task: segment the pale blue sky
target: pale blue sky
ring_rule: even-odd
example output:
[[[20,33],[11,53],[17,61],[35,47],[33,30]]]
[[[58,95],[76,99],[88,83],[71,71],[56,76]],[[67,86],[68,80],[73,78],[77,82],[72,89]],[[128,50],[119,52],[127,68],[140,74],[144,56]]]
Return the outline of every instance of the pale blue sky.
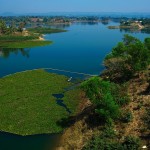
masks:
[[[6,12],[23,13],[36,13],[55,12],[150,12],[150,0],[0,0],[0,13]]]

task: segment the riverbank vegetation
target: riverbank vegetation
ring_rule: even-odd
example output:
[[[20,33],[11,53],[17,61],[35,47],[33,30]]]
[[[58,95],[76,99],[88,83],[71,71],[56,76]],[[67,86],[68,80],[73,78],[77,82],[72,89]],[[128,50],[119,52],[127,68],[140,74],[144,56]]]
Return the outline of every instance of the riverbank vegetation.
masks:
[[[25,24],[26,23],[22,22],[16,27],[14,23],[8,26],[6,24],[3,20],[0,20],[0,47],[5,48],[29,48],[39,46],[43,46],[48,45],[53,43],[50,41],[46,41],[42,36],[42,34],[48,34],[52,33],[65,32],[66,30],[59,29],[45,28],[40,27],[38,28],[31,28],[27,29],[25,28]]]
[[[0,47],[5,48],[20,48],[18,49],[23,48],[31,48],[41,46],[45,46],[53,43],[51,42],[53,41],[21,41],[23,42],[15,41],[6,41],[8,42],[4,41],[0,41]]]
[[[28,28],[28,31],[35,33],[44,34],[59,33],[61,32],[65,32],[68,30],[61,29],[47,28],[39,27],[35,27],[37,28]]]
[[[150,64],[150,51],[148,42],[146,42],[150,38],[146,38],[144,42],[143,42],[129,35],[125,35],[122,42],[118,43],[118,45],[113,49],[111,53],[106,56],[105,60],[105,64],[107,68],[102,75],[103,79],[98,79],[90,84],[91,81],[89,81],[83,86],[88,96],[96,107],[95,112],[99,114],[101,118],[106,118],[105,129],[96,135],[85,145],[83,149],[111,149],[109,150],[118,149],[126,150],[128,149],[133,150],[137,150],[142,148],[142,143],[146,147],[150,146],[147,138],[149,131],[148,127],[142,119],[149,111],[145,112],[150,106],[150,92],[148,95],[142,94],[138,96],[141,91],[146,90],[149,84],[149,77],[147,70]],[[125,88],[121,88],[121,90],[115,89],[114,86],[122,86]],[[144,82],[138,87],[139,82]],[[138,91],[132,91],[134,87]],[[94,90],[90,90],[92,89],[91,84],[94,88]],[[90,97],[92,93],[94,97]],[[104,83],[101,86],[100,82]],[[140,79],[141,81],[136,82]],[[125,84],[128,85],[124,87]],[[119,103],[117,102],[119,98]]]
[[[108,69],[104,71],[103,75],[104,74],[107,75],[110,79],[110,80],[114,81],[115,80],[119,82],[131,79],[135,74],[143,70],[146,70],[148,66],[150,63],[150,53],[149,46],[150,38],[146,38],[144,42],[143,42],[138,39],[128,35],[125,35],[123,39],[123,42],[119,42],[116,47],[113,48],[111,53],[106,56],[104,63],[105,65]]]
[[[69,127],[64,133],[62,139],[58,148],[65,149],[74,149],[92,150],[90,149],[112,150],[116,149],[117,150],[139,150],[143,148],[149,149],[150,145],[149,144],[149,121],[150,93],[149,89],[150,85],[150,71],[149,67],[150,63],[150,59],[149,38],[146,38],[144,42],[129,35],[125,35],[122,42],[118,43],[118,45],[113,49],[111,53],[106,56],[104,63],[106,66],[106,70],[98,77],[93,77],[85,81],[81,84],[81,88],[85,93],[85,95],[88,100],[86,100],[84,109],[76,116],[76,120],[74,124]],[[70,139],[71,136],[74,139]],[[91,104],[88,102],[89,100]]]
[[[1,78],[0,79],[0,103],[1,107],[0,112],[0,118],[1,122],[0,126],[0,130],[3,131],[20,135],[28,135],[48,133],[57,133],[62,131],[63,127],[57,124],[61,119],[69,116],[69,113],[61,106],[57,105],[56,98],[52,95],[59,93],[64,93],[63,103],[66,104],[72,113],[72,116],[75,112],[80,99],[80,90],[75,89],[71,91],[67,91],[65,94],[65,89],[73,85],[73,83],[67,81],[67,77],[60,75],[55,74],[51,74],[42,70],[35,70],[33,71],[29,71],[15,74]]]
[[[120,25],[116,26],[108,26],[109,29],[115,29],[126,30],[131,31],[129,30],[133,31],[137,31],[141,30],[140,31],[145,33],[149,33],[150,29],[150,19],[147,18],[143,19],[144,18],[139,19],[133,18],[135,19],[131,18],[133,19],[120,20]]]

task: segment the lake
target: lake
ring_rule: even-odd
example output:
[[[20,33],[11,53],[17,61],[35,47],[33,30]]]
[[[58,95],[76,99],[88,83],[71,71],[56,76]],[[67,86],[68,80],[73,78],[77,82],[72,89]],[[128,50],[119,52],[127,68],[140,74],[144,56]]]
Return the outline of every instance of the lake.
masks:
[[[39,68],[54,68],[58,69],[71,71],[76,72],[80,72],[88,74],[99,75],[104,68],[103,63],[104,58],[118,42],[122,40],[124,34],[128,33],[142,40],[147,37],[149,37],[149,34],[138,32],[131,32],[117,29],[115,30],[111,30],[106,27],[109,25],[117,25],[117,23],[109,22],[109,24],[95,23],[75,23],[69,26],[62,27],[68,30],[68,32],[59,33],[55,34],[45,35],[45,39],[52,40],[54,43],[51,45],[43,47],[39,47],[28,49],[0,49],[0,77],[17,72]],[[37,150],[44,150],[52,148],[52,143],[57,140],[59,135],[39,135],[23,137],[15,135],[5,133],[1,132],[0,135],[0,150],[32,150],[36,149]],[[74,78],[79,77],[77,74],[72,74],[66,73],[59,71],[52,71],[57,73],[64,74],[70,76]]]

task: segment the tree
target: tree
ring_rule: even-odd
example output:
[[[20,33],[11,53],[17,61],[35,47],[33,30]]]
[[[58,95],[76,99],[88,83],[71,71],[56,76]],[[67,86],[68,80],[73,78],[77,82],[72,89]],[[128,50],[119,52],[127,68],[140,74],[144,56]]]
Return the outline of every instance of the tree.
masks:
[[[18,30],[20,32],[22,32],[25,25],[25,22],[21,22],[19,25]]]
[[[142,42],[138,39],[129,35],[124,35],[123,42],[119,42],[115,48],[113,48],[111,53],[106,56],[104,63],[105,65],[108,69],[105,73],[109,74],[108,75],[113,73],[113,75],[117,74],[118,75],[119,73],[119,77],[124,79],[128,77],[129,78],[137,72],[141,71],[146,69],[150,63],[150,40],[149,38],[145,39],[145,42]]]
[[[9,33],[12,34],[17,30],[14,22],[13,21],[9,27]]]
[[[150,38],[145,38],[144,42],[146,47],[150,50]]]
[[[127,94],[126,93],[125,88],[121,88],[121,86],[117,85],[117,84],[102,80],[100,77],[93,77],[88,80],[82,83],[81,86],[81,87],[85,92],[87,96],[90,100],[95,106],[96,107],[95,112],[99,114],[102,119],[107,120],[111,119],[115,119],[119,117],[120,112],[119,108],[126,103],[127,98]],[[121,91],[123,90],[124,92]],[[117,94],[116,92],[117,90]]]
[[[5,22],[2,20],[0,20],[0,34],[7,34],[8,33],[8,29]]]

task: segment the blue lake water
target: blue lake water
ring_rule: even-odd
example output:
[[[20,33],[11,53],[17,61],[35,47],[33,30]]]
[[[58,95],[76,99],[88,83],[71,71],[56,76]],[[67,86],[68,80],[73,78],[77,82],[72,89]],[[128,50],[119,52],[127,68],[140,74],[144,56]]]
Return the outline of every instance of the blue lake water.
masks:
[[[46,35],[45,34],[45,38],[54,42],[53,44],[48,46],[42,47],[38,47],[29,49],[15,50],[4,50],[0,49],[0,77],[17,72],[39,68],[54,68],[72,71],[77,72],[81,72],[91,74],[99,74],[104,69],[103,62],[104,58],[118,42],[122,40],[124,34],[128,33],[128,32],[117,30],[111,30],[106,27],[109,25],[117,25],[117,23],[110,22],[108,25],[106,25],[99,23],[95,24],[83,23],[76,23],[65,27],[68,31],[68,32]],[[53,140],[56,139],[54,135],[38,135],[26,137],[17,136],[9,134],[4,133],[0,133],[0,150],[19,150],[23,149],[32,150],[36,149],[37,150],[46,150],[45,146],[49,146],[49,150],[51,148],[50,144],[53,143]],[[149,34],[139,32],[131,33],[130,31],[129,35],[130,34],[142,40],[147,37],[149,37]],[[56,73],[66,74],[62,72],[58,72]],[[69,76],[73,76],[72,74]]]
[[[107,29],[107,25],[104,25],[100,23],[96,24],[77,23],[72,25],[65,28],[68,32],[46,35],[45,38],[54,42],[52,45],[42,47],[38,47],[29,49],[25,49],[22,53],[18,51],[19,52],[11,52],[8,57],[3,58],[3,53],[4,52],[0,51],[0,75],[1,77],[9,74],[21,71],[38,68],[55,68],[86,73],[95,74],[99,74],[104,67],[102,63],[104,58],[118,42],[122,40],[124,34],[128,32],[120,32],[120,30],[113,30]],[[150,35],[148,34],[142,33],[132,33],[132,35],[142,40]],[[118,24],[110,22],[111,25]]]

